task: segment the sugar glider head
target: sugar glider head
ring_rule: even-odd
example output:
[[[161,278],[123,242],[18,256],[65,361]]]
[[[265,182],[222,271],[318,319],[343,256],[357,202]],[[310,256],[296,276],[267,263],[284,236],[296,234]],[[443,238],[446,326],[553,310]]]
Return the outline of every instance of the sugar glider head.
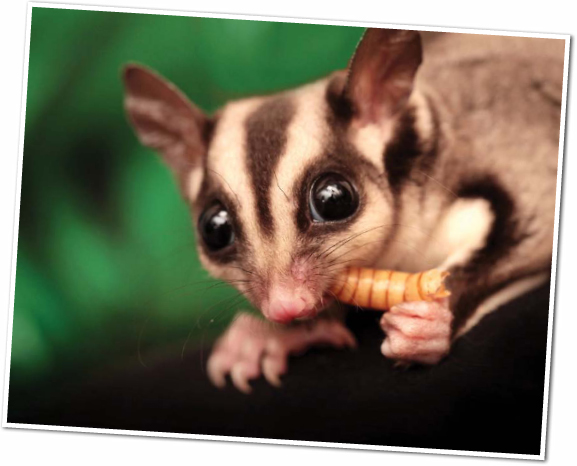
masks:
[[[329,289],[339,271],[350,265],[371,265],[386,247],[395,221],[394,193],[382,157],[395,134],[395,129],[412,92],[414,78],[421,61],[421,41],[418,32],[381,29],[368,29],[346,71],[339,71],[320,81],[280,94],[243,99],[229,103],[212,117],[206,116],[171,84],[142,66],[126,66],[124,73],[127,113],[142,143],[158,151],[173,172],[192,211],[201,262],[211,274],[236,286],[269,320],[284,323],[316,315],[330,300]]]

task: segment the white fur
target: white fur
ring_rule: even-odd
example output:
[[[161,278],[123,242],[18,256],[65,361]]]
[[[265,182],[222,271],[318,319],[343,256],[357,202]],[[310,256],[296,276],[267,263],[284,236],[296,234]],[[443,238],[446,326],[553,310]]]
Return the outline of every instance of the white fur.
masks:
[[[326,117],[329,110],[326,100],[326,87],[329,81],[323,80],[301,88],[293,93],[297,107],[295,116],[288,129],[288,139],[285,153],[278,166],[278,183],[286,193],[288,187],[293,187],[303,174],[303,170],[317,159],[323,157],[328,142],[326,138],[330,131]],[[327,247],[354,235],[359,235],[334,251],[330,259],[342,261],[348,265],[354,265],[347,260],[359,260],[359,264],[370,265],[381,253],[385,238],[390,228],[392,213],[390,201],[378,186],[367,180],[363,188],[365,206],[362,214],[355,222],[352,230],[333,234]],[[289,203],[283,194],[274,183],[271,188],[273,212],[279,212],[275,216],[279,233],[278,233],[275,253],[288,261],[296,245],[297,235],[293,214],[287,215],[286,209]],[[383,149],[391,134],[392,125],[388,124],[379,129],[375,126],[353,129],[349,136],[356,138],[354,143],[362,156],[383,170]]]
[[[225,107],[208,155],[209,167],[219,175],[215,179],[222,178],[222,188],[231,190],[238,202],[238,214],[254,253],[253,266],[273,274],[287,274],[298,239],[294,208],[295,202],[293,189],[307,167],[317,159],[324,156],[329,131],[326,115],[329,110],[325,95],[328,80],[322,80],[285,93],[295,107],[295,113],[287,129],[287,141],[269,188],[275,233],[272,239],[262,236],[259,228],[255,197],[246,167],[246,118],[267,99],[262,97],[233,102]],[[432,231],[422,225],[436,225],[442,206],[432,198],[428,200],[427,208],[423,212],[399,219],[400,226],[387,251],[383,251],[384,240],[392,227],[392,204],[380,187],[367,180],[364,187],[364,211],[355,223],[352,231],[336,234],[331,239],[332,244],[360,232],[359,237],[349,242],[338,252],[345,255],[341,259],[359,259],[366,266],[383,264],[388,267],[395,266],[409,271],[439,266],[448,267],[466,261],[474,251],[482,247],[493,221],[493,215],[486,200],[457,200],[440,219],[437,227]],[[382,167],[382,151],[391,136],[390,124],[382,131],[370,126],[363,129],[353,129],[357,148],[366,159]],[[432,129],[429,113],[425,110],[416,112],[418,123],[425,134]],[[189,192],[192,197],[197,197],[201,176],[193,171],[189,177]],[[218,276],[228,274],[225,267],[213,265],[207,268]],[[425,104],[421,97],[412,97],[413,102],[419,109]]]
[[[256,98],[237,102],[228,105],[223,112],[208,155],[208,169],[215,172],[217,181],[220,177],[223,190],[230,190],[243,207],[251,206],[252,208],[242,208],[243,224],[250,230],[254,228],[253,232],[249,231],[249,235],[258,235],[258,231],[255,226],[256,222],[255,208],[256,202],[252,187],[246,167],[246,140],[245,121],[252,112],[262,103],[262,99]]]
[[[390,139],[393,133],[393,126],[392,122],[385,122],[385,124],[371,124],[358,128],[352,127],[350,137],[352,142],[363,156],[369,160],[382,172],[385,170],[383,153],[386,144]]]
[[[254,241],[258,240],[260,232],[257,226],[256,201],[249,176],[246,167],[246,137],[245,122],[249,115],[263,102],[263,98],[258,97],[239,101],[228,104],[223,110],[207,157],[209,170],[213,171],[215,182],[220,183],[223,191],[228,191],[232,199],[238,203],[237,208],[246,235]],[[205,267],[216,277],[230,277],[234,275],[234,269],[217,265],[206,259],[201,252],[201,258]],[[191,176],[189,186],[192,195],[199,188],[192,188],[193,181]]]
[[[494,219],[489,203],[482,199],[457,199],[444,213],[440,196],[430,196],[425,206],[419,211],[409,209],[400,216],[397,232],[391,241],[390,247],[385,251],[377,263],[378,267],[391,268],[412,272],[435,268],[446,269],[452,266],[461,264],[468,260],[474,252],[483,247]],[[415,199],[419,194],[419,187],[405,187],[404,195],[408,199]],[[432,231],[428,225],[432,225]]]
[[[270,188],[271,207],[275,226],[275,258],[266,257],[282,267],[288,267],[297,239],[297,232],[293,212],[287,210],[292,208],[294,202],[291,198],[295,184],[303,175],[304,168],[323,155],[323,150],[326,146],[326,142],[323,136],[326,132],[326,124],[325,117],[328,110],[324,97],[324,90],[326,86],[326,81],[318,81],[290,93],[290,97],[295,109],[295,113],[287,129],[287,142],[276,169],[276,176]]]
[[[187,186],[186,186],[188,198],[193,201],[197,198],[199,193],[203,178],[203,170],[201,166],[197,166],[192,169],[188,175]]]
[[[416,88],[412,93],[409,99],[409,103],[415,110],[415,127],[417,133],[425,144],[425,146],[432,140],[433,126],[433,118],[426,99],[422,93]],[[425,151],[429,149],[428,147],[422,147]]]
[[[433,235],[431,246],[428,251],[428,256],[432,262],[436,262],[445,257],[440,268],[445,269],[465,263],[472,255],[476,251],[483,247],[494,220],[494,215],[491,209],[489,202],[484,199],[458,199],[447,211]]]

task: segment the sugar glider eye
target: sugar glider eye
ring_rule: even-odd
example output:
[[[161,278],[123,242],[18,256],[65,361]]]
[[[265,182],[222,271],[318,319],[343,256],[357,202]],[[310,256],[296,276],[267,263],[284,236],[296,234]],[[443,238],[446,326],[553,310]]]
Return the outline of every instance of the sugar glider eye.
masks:
[[[198,228],[204,242],[210,251],[215,251],[220,250],[232,244],[235,238],[234,231],[230,215],[224,206],[219,201],[208,207],[201,215],[198,222]]]
[[[359,204],[359,200],[357,192],[352,184],[341,175],[334,173],[327,173],[318,177],[314,182],[311,187],[309,199],[309,206],[312,217],[315,222],[323,222],[343,220],[351,216],[357,211]]]

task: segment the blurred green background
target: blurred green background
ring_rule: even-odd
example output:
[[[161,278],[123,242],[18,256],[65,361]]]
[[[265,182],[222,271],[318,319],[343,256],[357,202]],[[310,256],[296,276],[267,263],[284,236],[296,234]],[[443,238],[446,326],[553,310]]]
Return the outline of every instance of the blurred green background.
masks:
[[[139,62],[153,68],[180,87],[198,106],[210,113],[229,100],[253,94],[267,93],[302,84],[346,65],[363,31],[359,28],[55,9],[34,7],[32,15],[21,204],[17,259],[10,397],[22,387],[33,387],[43,380],[81,375],[112,363],[144,363],[157,351],[180,358],[183,351],[208,342],[218,334],[242,304],[233,289],[210,280],[197,261],[191,219],[167,170],[153,152],[140,146],[123,113],[120,71],[126,62]]]

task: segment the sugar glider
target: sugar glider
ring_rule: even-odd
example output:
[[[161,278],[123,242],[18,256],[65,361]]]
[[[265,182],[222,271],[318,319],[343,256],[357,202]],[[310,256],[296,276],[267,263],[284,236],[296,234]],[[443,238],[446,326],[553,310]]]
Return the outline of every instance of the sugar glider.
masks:
[[[139,64],[124,67],[125,109],[142,143],[158,151],[173,173],[194,216],[200,260],[212,276],[233,283],[261,312],[264,320],[241,312],[213,349],[208,365],[209,378],[218,386],[224,386],[227,374],[241,391],[250,391],[249,381],[262,375],[272,384],[279,384],[289,355],[318,344],[355,346],[355,338],[338,317],[328,291],[342,268],[352,265],[412,271],[438,267],[449,270],[450,298],[433,302],[406,302],[384,313],[380,322],[385,334],[381,350],[384,356],[405,363],[436,364],[448,354],[452,342],[498,306],[549,279],[551,268],[563,74],[564,40],[457,34],[440,34],[376,28],[366,30],[348,67],[316,82],[273,95],[258,96],[230,102],[212,116],[207,116],[173,85]]]

